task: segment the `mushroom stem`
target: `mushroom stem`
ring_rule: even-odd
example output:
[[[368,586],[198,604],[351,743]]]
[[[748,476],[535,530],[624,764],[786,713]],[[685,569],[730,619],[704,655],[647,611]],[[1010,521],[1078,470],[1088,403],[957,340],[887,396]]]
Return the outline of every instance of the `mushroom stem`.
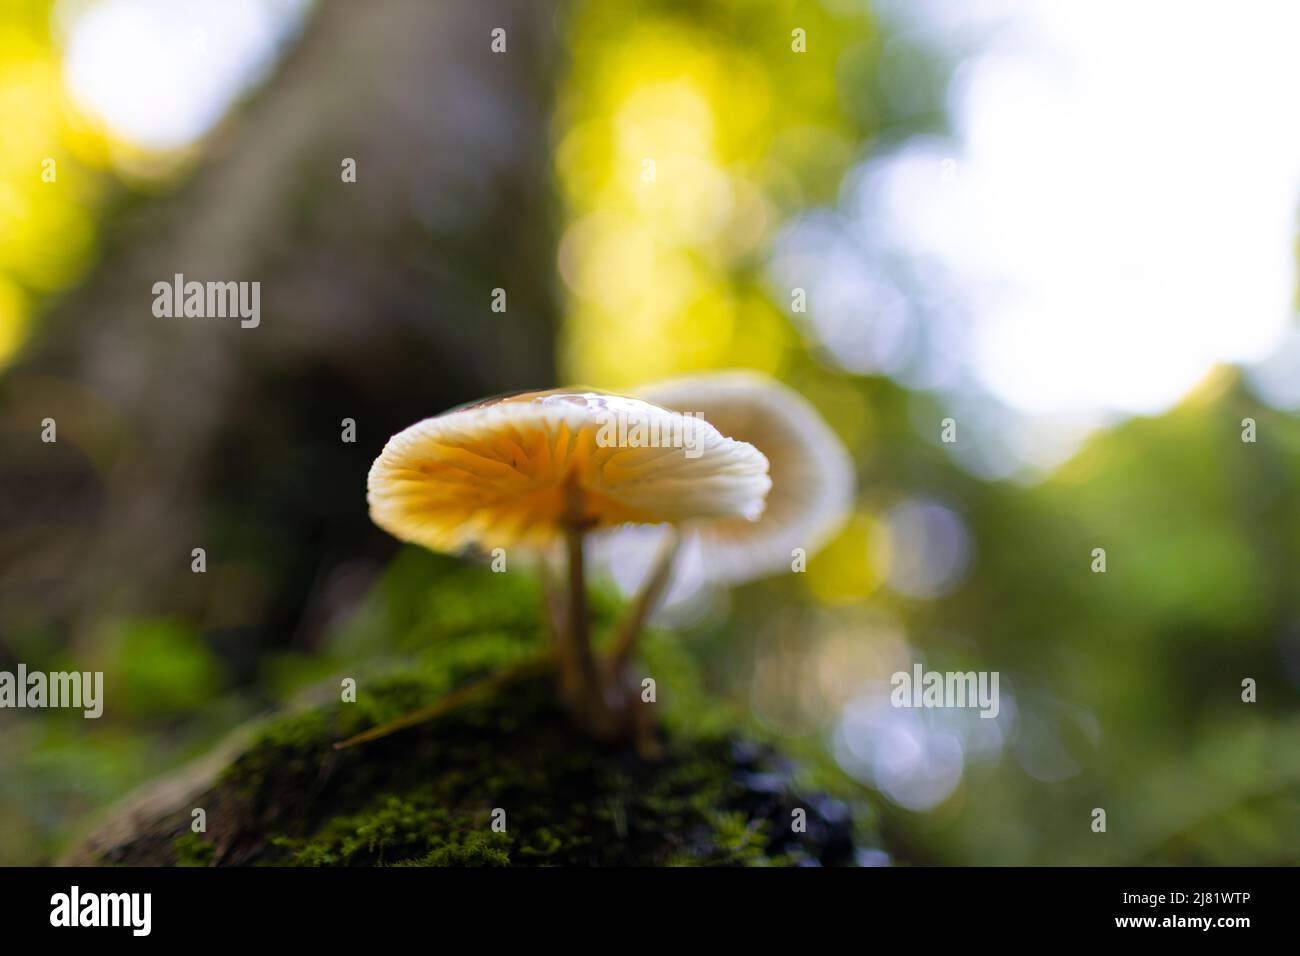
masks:
[[[586,593],[584,543],[588,520],[583,513],[581,491],[573,479],[565,483],[565,508],[564,529],[568,560],[568,614],[566,624],[557,643],[561,666],[562,694],[574,717],[584,729],[597,735],[613,732],[591,645],[591,622]]]
[[[669,536],[662,546],[658,557],[650,575],[620,622],[612,654],[613,670],[616,675],[621,675],[635,650],[639,638],[649,617],[655,610],[670,579],[675,560],[680,549],[681,537],[674,529],[670,529]]]
[[[590,651],[590,617],[586,601],[583,533],[575,528],[566,528],[566,540],[569,572],[568,579],[569,588],[567,625],[562,634],[563,651],[565,658],[566,678],[574,691],[585,690],[594,685],[594,663]]]
[[[565,618],[563,597],[558,588],[551,564],[549,554],[544,554],[539,557],[537,565],[542,592],[542,612],[547,635],[553,648],[558,648],[565,625]]]

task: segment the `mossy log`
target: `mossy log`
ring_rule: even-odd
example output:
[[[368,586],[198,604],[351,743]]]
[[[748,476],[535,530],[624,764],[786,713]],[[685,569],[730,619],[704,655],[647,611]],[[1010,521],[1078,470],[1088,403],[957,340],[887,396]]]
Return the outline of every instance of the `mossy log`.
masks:
[[[434,720],[363,745],[337,750],[334,743],[372,723],[362,708],[348,703],[318,704],[249,728],[199,763],[132,796],[60,862],[78,865],[524,866],[537,865],[835,865],[853,862],[852,820],[843,804],[828,797],[796,792],[791,766],[769,748],[731,736],[665,732],[663,759],[646,762],[630,747],[600,745],[576,733],[558,707],[549,674],[500,686]],[[204,810],[206,831],[194,832],[195,810]]]

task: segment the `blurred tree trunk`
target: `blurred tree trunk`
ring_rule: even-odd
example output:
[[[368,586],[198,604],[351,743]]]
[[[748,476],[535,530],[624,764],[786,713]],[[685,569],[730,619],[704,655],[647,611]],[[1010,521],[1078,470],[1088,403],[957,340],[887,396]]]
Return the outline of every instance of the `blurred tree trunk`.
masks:
[[[545,386],[552,381],[552,242],[549,228],[546,127],[551,96],[553,11],[548,3],[501,0],[445,4],[406,0],[364,3],[322,2],[275,75],[213,135],[198,171],[175,193],[132,203],[106,223],[107,247],[94,275],[50,311],[38,342],[0,384],[0,422],[6,451],[0,464],[0,636],[38,631],[70,634],[89,650],[100,622],[122,614],[170,614],[195,622],[245,677],[267,644],[309,643],[395,546],[367,521],[364,484],[369,463],[392,431],[467,399],[513,389]],[[236,319],[155,318],[152,286],[181,273],[187,280],[261,282],[261,325],[245,330]],[[508,53],[491,52],[491,30],[507,30]],[[57,444],[41,443],[41,421],[57,420]],[[207,573],[190,572],[194,548],[206,549]],[[491,311],[494,288],[507,290],[507,312]],[[356,160],[357,182],[343,182],[343,159]],[[356,420],[356,442],[342,441],[344,418]]]

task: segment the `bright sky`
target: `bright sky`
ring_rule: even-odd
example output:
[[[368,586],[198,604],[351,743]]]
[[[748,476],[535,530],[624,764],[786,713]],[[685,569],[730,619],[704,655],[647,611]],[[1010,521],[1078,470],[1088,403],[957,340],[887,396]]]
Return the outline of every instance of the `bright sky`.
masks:
[[[1300,195],[1300,55],[1300,4],[1034,1],[887,3],[893,17],[927,44],[966,55],[948,89],[955,139],[915,142],[868,162],[833,219],[799,224],[775,265],[780,277],[820,260],[810,299],[831,307],[812,317],[818,335],[846,365],[960,390],[974,384],[1019,415],[1095,424],[1116,414],[1157,413],[1178,402],[1217,362],[1257,362],[1278,350],[1293,318],[1296,283],[1296,217]],[[909,351],[923,323],[943,330],[918,368]]]
[[[67,3],[55,18],[66,22],[64,70],[72,96],[84,110],[102,120],[117,136],[139,147],[163,150],[185,146],[207,132],[222,117],[232,101],[272,63],[277,46],[301,14],[306,0],[104,0],[95,4]]]

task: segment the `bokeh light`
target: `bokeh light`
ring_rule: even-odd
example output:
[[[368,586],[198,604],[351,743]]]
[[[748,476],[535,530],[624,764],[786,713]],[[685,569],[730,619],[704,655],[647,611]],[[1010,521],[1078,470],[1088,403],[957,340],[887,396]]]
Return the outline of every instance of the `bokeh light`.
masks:
[[[1090,431],[1126,415],[1160,413],[1182,400],[1217,364],[1261,362],[1280,348],[1295,312],[1297,204],[1300,200],[1300,129],[1286,121],[1300,70],[1289,39],[1300,29],[1300,11],[1277,9],[1247,15],[1231,4],[1151,3],[1137,12],[1113,3],[1088,6],[1007,2],[970,6],[937,1],[884,5],[905,40],[943,50],[958,63],[947,91],[953,126],[950,136],[917,137],[871,155],[851,178],[835,214],[812,209],[785,230],[769,268],[782,286],[803,274],[819,299],[809,322],[815,337],[845,369],[883,372],[914,385],[931,377],[931,352],[959,347],[963,366],[926,384],[970,406],[973,391],[999,424],[988,433],[1020,431],[1028,418],[1065,422],[1069,439],[1050,451],[1003,441],[1002,462],[971,462],[983,474],[1057,466]],[[896,86],[924,89],[911,58],[887,54]],[[1205,69],[1206,50],[1213,50],[1217,68]]]
[[[891,588],[908,597],[928,599],[947,594],[960,584],[971,560],[972,545],[965,523],[955,511],[937,501],[923,498],[910,498],[891,507],[884,516],[888,532],[887,551],[878,556],[878,562],[887,566],[887,579]]]
[[[105,0],[64,13],[68,24],[63,66],[66,85],[78,106],[107,126],[114,136],[144,150],[172,150],[187,146],[212,129],[238,95],[266,74],[285,35],[298,21],[309,0],[225,0],[217,4],[194,0]]]

